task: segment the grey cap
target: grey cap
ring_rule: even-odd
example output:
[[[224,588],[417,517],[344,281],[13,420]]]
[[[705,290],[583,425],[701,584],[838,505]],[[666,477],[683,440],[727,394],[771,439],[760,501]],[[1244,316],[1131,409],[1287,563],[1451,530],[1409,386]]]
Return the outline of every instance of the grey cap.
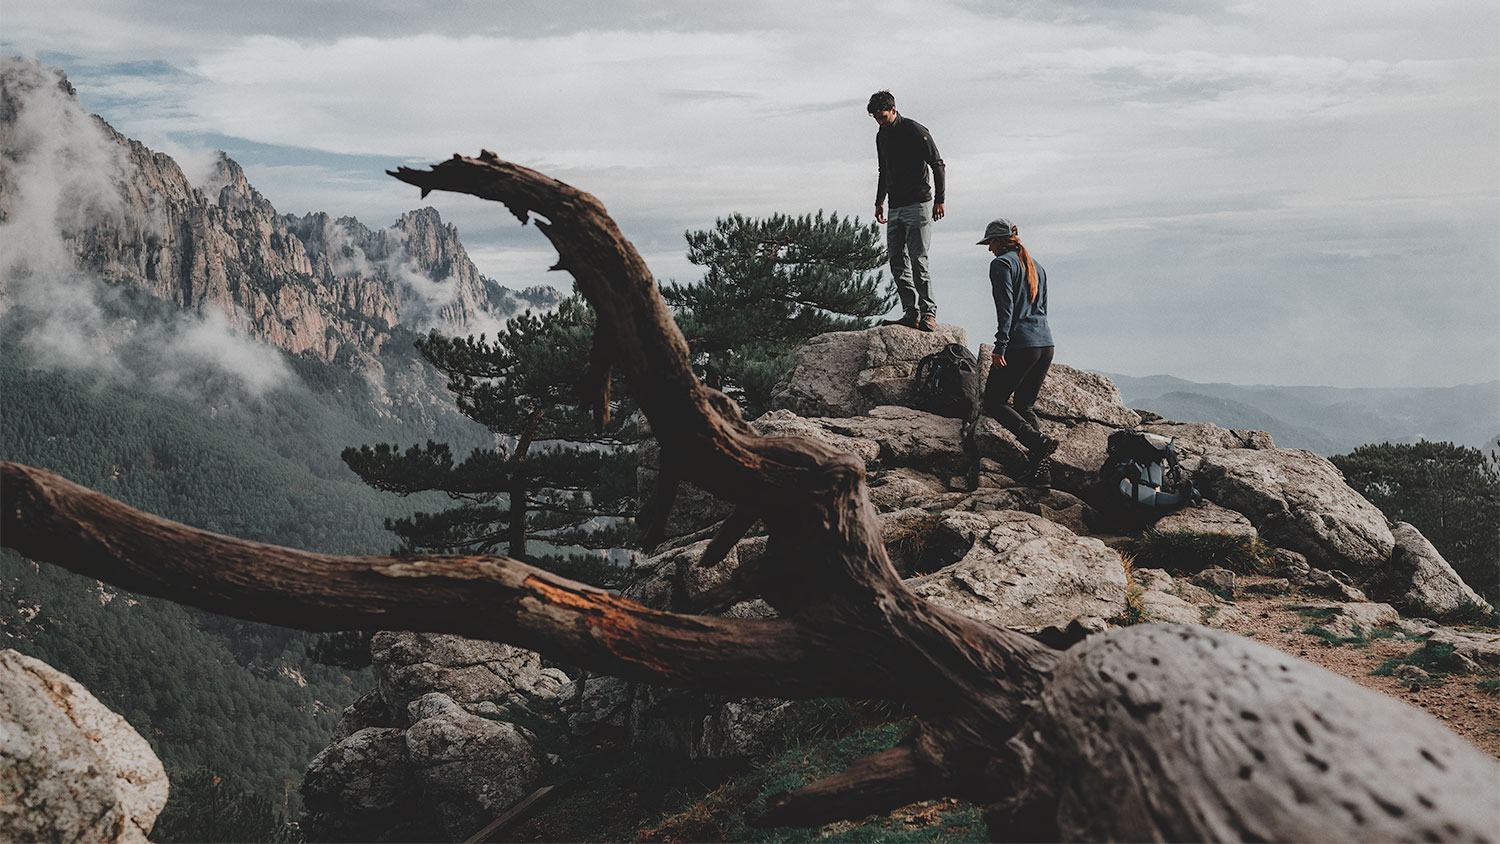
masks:
[[[1015,236],[1016,228],[1013,222],[1004,218],[997,218],[989,223],[985,229],[984,238],[976,243],[979,245],[987,245],[991,239]]]

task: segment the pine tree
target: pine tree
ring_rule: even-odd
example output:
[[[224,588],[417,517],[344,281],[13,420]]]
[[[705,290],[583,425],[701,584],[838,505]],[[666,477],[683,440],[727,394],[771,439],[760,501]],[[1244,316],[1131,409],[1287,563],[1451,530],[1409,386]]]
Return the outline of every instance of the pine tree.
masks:
[[[1329,458],[1345,475],[1347,482],[1392,520],[1409,522],[1421,532],[1470,586],[1492,603],[1500,600],[1500,514],[1500,471],[1479,449],[1442,442],[1421,441],[1414,444],[1379,443],[1360,446],[1348,454]]]
[[[404,450],[385,444],[344,449],[343,459],[368,485],[404,495],[433,491],[444,493],[457,504],[443,511],[390,520],[385,525],[401,539],[401,552],[490,553],[502,550],[514,559],[539,559],[528,551],[528,540],[535,538],[556,546],[601,549],[627,545],[634,506],[633,406],[613,405],[606,425],[589,413],[578,387],[588,369],[593,323],[593,311],[577,296],[563,300],[555,311],[539,314],[528,311],[510,319],[494,339],[446,337],[434,332],[416,343],[421,354],[446,376],[461,412],[492,430],[504,443],[494,448],[476,450],[459,462],[446,444],[431,442]],[[622,396],[625,391],[611,388],[610,396]]]
[[[706,268],[703,278],[694,284],[664,284],[661,290],[690,346],[698,372],[709,385],[722,389],[738,400],[747,416],[752,418],[765,410],[772,388],[791,368],[795,351],[810,338],[826,332],[867,328],[873,317],[887,312],[895,300],[888,282],[883,285],[880,270],[887,258],[878,226],[820,213],[793,218],[782,214],[756,220],[737,215],[716,220],[714,229],[686,232],[689,262]]]

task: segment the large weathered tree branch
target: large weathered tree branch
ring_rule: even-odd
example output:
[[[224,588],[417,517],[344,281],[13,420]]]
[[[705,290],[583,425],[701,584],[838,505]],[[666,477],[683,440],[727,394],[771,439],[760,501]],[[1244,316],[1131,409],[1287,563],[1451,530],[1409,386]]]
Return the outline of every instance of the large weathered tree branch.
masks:
[[[819,649],[796,620],[763,621],[687,616],[653,610],[614,594],[499,556],[347,557],[319,554],[219,535],[144,513],[42,469],[0,462],[0,534],[5,545],[25,555],[136,591],[243,618],[310,630],[399,629],[447,632],[519,644],[598,671],[649,681],[707,686],[736,694],[774,694],[795,697],[835,694],[849,682],[859,682],[868,694],[880,693],[885,682],[848,676],[835,651]]]

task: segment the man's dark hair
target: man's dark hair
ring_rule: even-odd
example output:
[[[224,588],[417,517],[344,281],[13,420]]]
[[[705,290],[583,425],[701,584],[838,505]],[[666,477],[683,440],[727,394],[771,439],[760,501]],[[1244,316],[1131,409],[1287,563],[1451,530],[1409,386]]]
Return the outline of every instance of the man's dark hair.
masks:
[[[871,95],[867,106],[867,110],[870,114],[874,114],[895,108],[895,97],[887,90],[882,90]]]

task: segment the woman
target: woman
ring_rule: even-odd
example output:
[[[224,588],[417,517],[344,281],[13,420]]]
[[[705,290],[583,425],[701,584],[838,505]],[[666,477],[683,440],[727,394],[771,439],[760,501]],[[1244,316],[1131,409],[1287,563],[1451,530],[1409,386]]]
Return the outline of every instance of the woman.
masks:
[[[994,256],[989,272],[997,315],[997,328],[993,360],[983,398],[983,411],[1013,433],[1027,450],[1029,478],[1039,479],[1050,469],[1050,455],[1058,448],[1059,441],[1042,433],[1033,407],[1052,361],[1054,345],[1047,319],[1047,290],[1045,269],[1036,264],[1018,238],[1018,227],[1006,218],[991,221],[978,245],[986,245]]]

